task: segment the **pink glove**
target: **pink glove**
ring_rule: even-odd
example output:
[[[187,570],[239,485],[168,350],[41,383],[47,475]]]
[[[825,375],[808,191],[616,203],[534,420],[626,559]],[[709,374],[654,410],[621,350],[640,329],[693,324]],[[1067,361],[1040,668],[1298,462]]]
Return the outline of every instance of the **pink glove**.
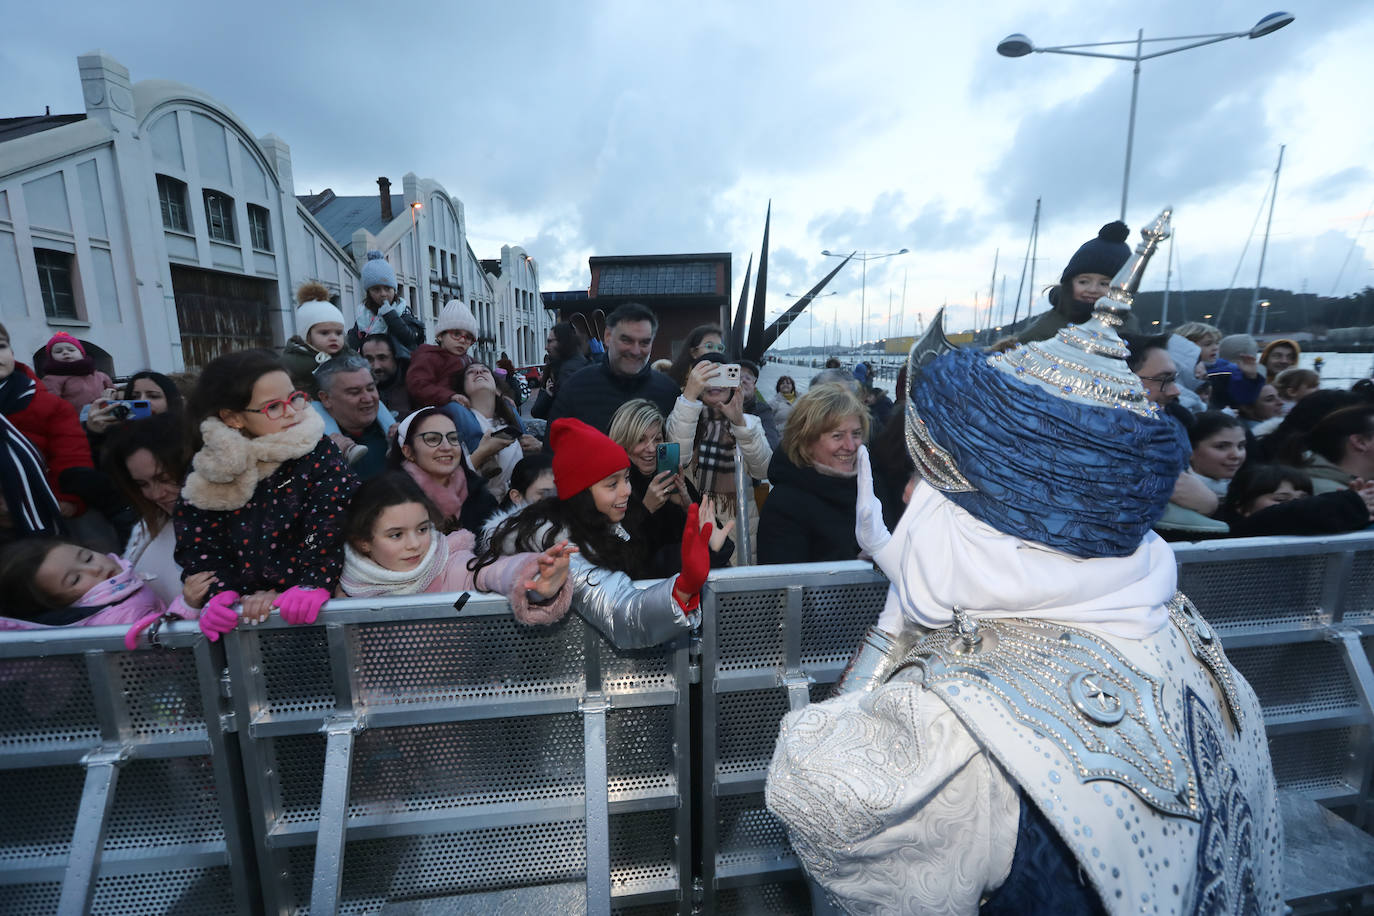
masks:
[[[199,626],[209,641],[214,642],[223,634],[235,629],[239,621],[238,612],[232,607],[239,599],[239,593],[232,591],[224,591],[218,593],[208,600],[199,616]]]
[[[329,598],[329,592],[323,588],[307,588],[299,586],[293,586],[281,594],[274,604],[284,621],[291,625],[312,624],[316,621],[319,611]]]

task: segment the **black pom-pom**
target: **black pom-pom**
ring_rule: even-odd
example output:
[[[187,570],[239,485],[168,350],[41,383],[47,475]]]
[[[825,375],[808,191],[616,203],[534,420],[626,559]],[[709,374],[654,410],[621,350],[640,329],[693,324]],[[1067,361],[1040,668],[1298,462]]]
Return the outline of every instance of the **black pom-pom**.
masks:
[[[1098,238],[1104,241],[1115,243],[1125,243],[1129,237],[1130,231],[1126,224],[1119,220],[1104,225],[1099,231]]]

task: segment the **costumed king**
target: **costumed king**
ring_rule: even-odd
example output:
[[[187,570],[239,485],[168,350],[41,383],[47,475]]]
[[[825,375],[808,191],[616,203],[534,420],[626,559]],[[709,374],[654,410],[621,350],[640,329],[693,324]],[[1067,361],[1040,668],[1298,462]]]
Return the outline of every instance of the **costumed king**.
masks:
[[[1085,323],[1060,330],[1054,339],[993,355],[933,345],[930,333],[911,352],[906,420],[908,446],[922,478],[890,539],[871,491],[860,479],[858,539],[892,582],[884,609],[831,699],[786,715],[765,786],[768,807],[784,822],[807,873],[846,911],[868,913],[1282,913],[1282,833],[1262,714],[1254,692],[1226,659],[1217,636],[1177,588],[1173,551],[1152,530],[1190,453],[1179,425],[1156,409],[1124,362],[1127,352],[1118,335],[1146,262],[1169,228],[1166,208]]]

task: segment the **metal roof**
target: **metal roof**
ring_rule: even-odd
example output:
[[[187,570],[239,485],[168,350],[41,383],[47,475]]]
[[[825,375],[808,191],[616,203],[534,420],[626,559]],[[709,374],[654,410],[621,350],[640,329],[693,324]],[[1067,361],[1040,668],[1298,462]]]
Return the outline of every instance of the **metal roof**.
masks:
[[[362,227],[375,236],[390,222],[382,219],[379,195],[359,196],[335,196],[316,210],[311,211],[324,230],[340,245],[345,246],[350,243],[354,232]],[[404,194],[391,194],[392,213],[396,216],[404,214],[406,208]],[[297,195],[308,208],[315,197],[308,195]]]

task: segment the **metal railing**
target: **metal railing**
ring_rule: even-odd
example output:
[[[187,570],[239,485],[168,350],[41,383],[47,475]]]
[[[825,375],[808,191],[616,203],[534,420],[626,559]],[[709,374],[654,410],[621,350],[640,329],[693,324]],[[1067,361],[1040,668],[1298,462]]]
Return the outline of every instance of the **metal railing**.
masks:
[[[68,629],[0,635],[0,913],[366,913],[407,900],[442,897],[470,912],[808,912],[809,893],[784,831],[763,805],[763,781],[783,714],[826,695],[881,608],[888,584],[865,562],[733,568],[713,573],[703,593],[699,683],[686,639],[652,650],[617,652],[574,614],[550,627],[520,627],[499,596],[432,596],[331,602],[315,626],[242,626],[219,644],[206,643],[192,623],[167,627],[162,650],[124,651],[119,628]],[[1277,778],[1285,795],[1342,807],[1357,824],[1374,824],[1374,672],[1374,533],[1317,539],[1258,539],[1175,546],[1181,585],[1221,634],[1230,657],[1255,688],[1264,709]]]

